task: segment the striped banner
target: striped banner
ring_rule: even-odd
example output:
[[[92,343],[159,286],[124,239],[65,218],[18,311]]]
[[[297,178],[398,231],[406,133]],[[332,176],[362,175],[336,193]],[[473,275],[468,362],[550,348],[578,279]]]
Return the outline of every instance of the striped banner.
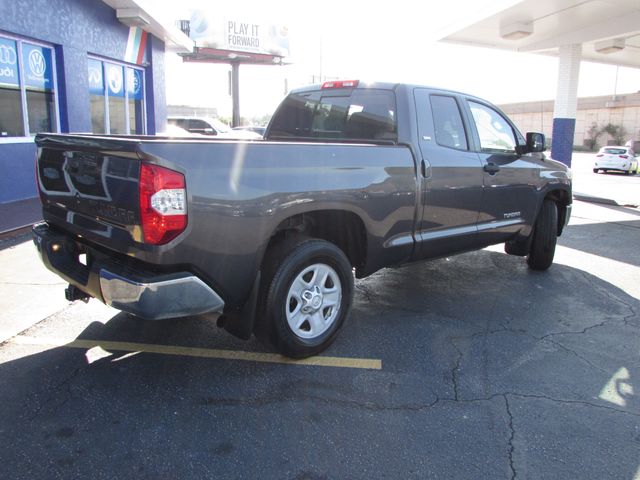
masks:
[[[130,27],[124,61],[130,63],[141,65],[145,62],[147,37],[148,33],[139,27]]]

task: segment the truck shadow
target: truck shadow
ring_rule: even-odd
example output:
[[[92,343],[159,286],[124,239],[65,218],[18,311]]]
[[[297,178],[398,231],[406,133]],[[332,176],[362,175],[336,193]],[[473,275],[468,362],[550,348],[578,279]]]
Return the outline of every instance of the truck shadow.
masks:
[[[402,455],[407,441],[426,463],[447,465],[455,475],[490,458],[508,469],[507,449],[495,449],[516,437],[512,463],[526,465],[530,476],[539,476],[539,456],[548,458],[545,468],[562,476],[565,468],[582,477],[632,478],[638,469],[636,421],[640,412],[639,301],[616,287],[581,270],[557,264],[545,273],[529,272],[521,259],[486,250],[381,272],[357,282],[354,311],[337,340],[325,355],[382,359],[382,371],[267,364],[112,350],[107,341],[266,352],[256,341],[242,342],[200,318],[148,323],[119,313],[106,323],[91,322],[70,346],[48,348],[14,340],[1,346],[0,378],[6,387],[0,391],[2,432],[10,441],[0,453],[0,471],[10,472],[10,478],[91,475],[102,469],[114,477],[135,471],[148,476],[230,476],[236,478],[294,476],[311,472],[318,477],[348,477],[364,468],[394,469],[401,477],[411,469]],[[311,456],[308,450],[328,448],[341,450],[337,456]],[[20,337],[46,338],[45,327],[36,327]],[[584,451],[616,451],[615,462]],[[495,470],[480,470],[480,476],[496,478]],[[389,446],[388,438],[405,438],[406,442]],[[370,446],[362,450],[361,436],[366,434]],[[120,460],[104,462],[104,451]],[[25,452],[39,462],[23,462]],[[73,307],[61,321],[73,317]],[[331,440],[318,443],[318,435]]]

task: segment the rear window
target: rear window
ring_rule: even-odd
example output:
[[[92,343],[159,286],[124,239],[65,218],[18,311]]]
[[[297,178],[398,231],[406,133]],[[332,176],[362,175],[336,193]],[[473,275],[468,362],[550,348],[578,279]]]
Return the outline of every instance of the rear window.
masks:
[[[395,96],[393,92],[387,90],[365,89],[356,89],[348,91],[329,90],[300,94],[291,94],[284,101],[273,120],[270,131],[270,138],[279,137],[295,137],[303,139],[356,140],[378,141],[393,143],[397,141],[397,126]]]
[[[627,153],[626,149],[620,148],[605,148],[604,151],[604,153],[616,155],[620,155],[625,154]]]

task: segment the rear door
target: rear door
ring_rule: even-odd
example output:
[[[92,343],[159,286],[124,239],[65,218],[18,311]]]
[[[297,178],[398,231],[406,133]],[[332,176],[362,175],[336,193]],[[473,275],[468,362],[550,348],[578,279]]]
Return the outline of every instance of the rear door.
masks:
[[[418,121],[418,135],[421,157],[421,188],[423,211],[421,223],[416,236],[419,246],[415,256],[422,258],[436,257],[453,252],[475,248],[477,241],[477,220],[482,199],[483,181],[482,166],[472,142],[468,125],[463,114],[461,100],[457,95],[417,88],[414,92]]]

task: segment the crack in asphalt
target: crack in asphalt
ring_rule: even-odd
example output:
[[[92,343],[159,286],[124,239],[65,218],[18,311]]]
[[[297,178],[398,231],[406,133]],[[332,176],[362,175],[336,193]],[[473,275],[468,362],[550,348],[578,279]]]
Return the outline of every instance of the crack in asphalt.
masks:
[[[457,401],[459,400],[459,395],[457,379],[457,373],[460,367],[460,364],[463,356],[463,352],[459,349],[456,343],[454,338],[450,338],[450,342],[458,354],[455,364],[451,371],[451,379],[453,387],[454,395],[454,400]]]
[[[573,355],[587,364],[593,368],[593,369],[598,370],[606,374],[610,374],[609,371],[593,363],[589,360],[572,349],[564,345],[559,342],[547,338],[543,339],[540,339],[540,341],[545,341],[550,343]]]
[[[511,476],[511,480],[515,480],[517,475],[515,467],[514,454],[515,449],[514,445],[515,431],[514,424],[513,422],[514,418],[509,405],[508,397],[506,394],[503,396],[505,403],[506,411],[508,415],[509,419],[508,423],[510,434],[509,438],[508,443],[509,452],[508,453],[509,463],[512,475]]]
[[[544,400],[564,405],[577,405],[605,410],[612,412],[640,418],[640,414],[582,400],[572,400],[555,398],[547,395],[526,394],[508,391],[495,393],[490,396],[464,399],[465,398],[436,397],[432,402],[421,404],[388,405],[369,401],[365,402],[345,399],[337,399],[314,395],[306,394],[296,396],[290,395],[282,395],[251,398],[226,398],[207,397],[197,403],[203,406],[220,406],[224,407],[247,406],[261,407],[268,405],[286,402],[298,402],[315,401],[332,405],[339,405],[372,411],[398,411],[419,412],[449,403],[460,404],[487,402],[500,398],[512,397],[522,399]]]
[[[71,374],[51,388],[47,388],[49,394],[45,400],[38,405],[32,415],[27,417],[27,421],[33,421],[38,417],[46,406],[56,400],[56,396],[65,388],[66,392],[64,398],[59,402],[58,407],[59,408],[65,405],[73,396],[71,389],[71,382],[77,377],[84,367],[85,366],[78,366]]]

